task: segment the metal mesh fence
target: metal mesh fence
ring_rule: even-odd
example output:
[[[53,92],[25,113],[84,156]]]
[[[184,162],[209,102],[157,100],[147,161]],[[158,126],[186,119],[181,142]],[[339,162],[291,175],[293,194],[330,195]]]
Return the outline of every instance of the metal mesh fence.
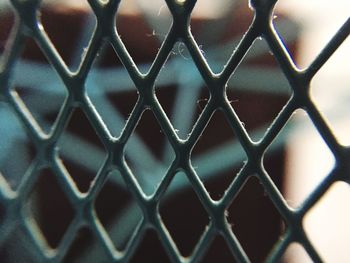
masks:
[[[94,256],[82,258],[81,262],[128,262],[134,255],[147,230],[152,229],[159,239],[170,262],[201,262],[215,237],[220,235],[237,262],[250,262],[249,256],[232,229],[226,211],[252,176],[257,179],[285,224],[285,229],[266,259],[269,263],[279,261],[289,245],[295,242],[301,244],[311,259],[316,262],[322,262],[321,257],[307,236],[302,222],[305,216],[331,186],[338,181],[349,182],[349,147],[341,145],[310,96],[310,81],[350,33],[350,19],[346,21],[321,52],[305,70],[298,69],[272,22],[275,0],[252,0],[249,4],[254,13],[253,20],[222,70],[215,74],[201,47],[197,44],[190,27],[192,13],[197,1],[166,0],[164,3],[170,11],[173,21],[152,63],[144,74],[136,64],[124,44],[115,24],[119,1],[89,1],[96,24],[82,56],[77,58],[77,69],[73,70],[67,66],[47,34],[39,16],[40,1],[11,0],[16,16],[16,22],[0,61],[0,104],[14,116],[18,123],[5,123],[8,133],[16,133],[16,127],[22,127],[29,142],[33,158],[26,160],[28,167],[15,187],[5,176],[0,176],[0,248],[17,242],[15,232],[21,231],[22,244],[16,247],[15,254],[27,250],[26,260],[36,262],[70,262],[68,254],[82,227],[89,229],[89,233],[96,238],[97,246]],[[334,156],[335,162],[333,169],[297,208],[290,207],[264,166],[265,153],[281,132],[292,115],[298,108],[305,111]],[[227,96],[228,82],[257,38],[265,40],[269,50],[275,57],[291,89],[291,93],[275,119],[258,141],[253,141]],[[27,37],[34,40],[57,75],[63,89],[52,95],[30,103],[39,105],[41,100],[48,100],[49,105],[61,100],[58,115],[51,125],[43,125],[22,100],[18,89],[13,88],[13,73]],[[194,61],[194,65],[179,64],[190,74],[178,76],[178,82],[193,83],[175,105],[179,111],[196,87],[196,79],[192,77],[194,67],[198,70],[200,81],[197,86],[205,85],[209,94],[195,123],[188,133],[176,130],[174,126],[192,126],[188,124],[180,124],[184,119],[171,120],[159,99],[157,81],[166,81],[169,76],[162,77],[163,68],[180,66],[175,63],[168,65],[167,61],[175,47],[188,49],[188,54],[181,54]],[[218,200],[214,200],[206,188],[191,155],[208,124],[216,112],[221,112],[238,141],[231,149],[222,149],[221,155],[209,155],[200,162],[204,173],[215,167],[215,162],[244,162],[243,166]],[[178,194],[178,190],[185,185],[192,188],[208,219],[208,223],[189,255],[183,255],[161,216],[160,207],[165,195]],[[108,103],[99,97],[99,82],[90,90],[88,83],[95,74],[92,68],[104,45],[110,45],[123,65],[123,71],[103,75],[105,79],[118,82],[124,81],[126,73],[137,92],[136,101],[125,124],[117,114],[101,115],[102,111],[108,112]],[[132,213],[115,234],[121,236],[129,232],[128,242],[118,247],[111,238],[111,233],[106,230],[96,210],[95,202],[108,179],[129,192],[134,202],[131,208],[123,213]],[[56,190],[46,189],[46,195],[60,194],[71,214],[63,234],[53,247],[47,240],[40,225],[40,217],[33,216],[36,200],[45,197],[32,195],[41,177],[48,178],[47,185],[57,182]],[[154,118],[168,144],[164,154],[168,164],[160,165],[138,141],[134,134],[144,115],[150,113]],[[83,165],[98,172],[84,191],[75,183],[61,159],[61,153],[66,146],[67,156],[75,150],[77,156],[90,156]],[[69,136],[64,139],[66,128],[77,108],[92,127],[103,154],[89,147]],[[40,71],[44,74],[52,74],[47,71],[30,65],[20,64],[20,76],[28,82],[45,82],[44,78],[37,80],[32,70]],[[135,163],[140,163],[157,176],[142,175],[142,169],[137,170]],[[283,94],[284,84],[277,82],[275,92]],[[4,136],[3,145],[9,137]],[[16,167],[16,160],[12,161]]]

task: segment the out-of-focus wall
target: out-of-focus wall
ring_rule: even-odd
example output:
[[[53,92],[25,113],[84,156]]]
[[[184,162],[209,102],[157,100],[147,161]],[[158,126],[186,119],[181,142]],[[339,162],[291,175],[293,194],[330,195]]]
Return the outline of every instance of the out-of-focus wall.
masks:
[[[326,194],[307,215],[304,220],[304,226],[309,237],[323,259],[327,262],[348,262],[350,255],[348,247],[350,240],[350,213],[349,209],[350,193],[349,185],[345,183],[335,183]],[[311,93],[315,102],[329,123],[342,145],[350,145],[350,119],[349,115],[350,89],[350,77],[349,73],[350,63],[350,39],[347,39],[326,63],[316,75],[312,82]],[[282,9],[301,24],[300,44],[296,61],[301,68],[307,67],[321,51],[349,16],[350,2],[345,0],[326,1],[314,0],[305,1],[291,0],[283,0],[278,3],[278,8]],[[300,131],[296,131],[292,136],[288,148],[289,160],[287,164],[288,173],[285,190],[286,197],[292,203],[297,205],[309,194],[328,173],[332,168],[334,160],[329,150],[309,120],[307,127]],[[290,249],[288,256],[288,262],[308,262],[309,260],[302,250]],[[295,116],[300,119],[308,119],[303,112]]]

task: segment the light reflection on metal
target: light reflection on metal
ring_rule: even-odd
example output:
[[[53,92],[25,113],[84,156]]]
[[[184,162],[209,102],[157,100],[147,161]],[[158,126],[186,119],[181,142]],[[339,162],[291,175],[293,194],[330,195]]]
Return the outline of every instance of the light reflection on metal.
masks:
[[[21,182],[17,191],[10,190],[4,177],[0,175],[0,202],[6,208],[5,217],[0,226],[0,245],[6,241],[13,229],[19,225],[27,232],[27,236],[36,250],[34,257],[36,261],[61,260],[80,226],[86,223],[99,238],[102,245],[109,253],[110,260],[127,260],[136,247],[142,231],[150,225],[156,229],[169,256],[175,262],[196,262],[203,254],[206,240],[210,240],[216,233],[223,235],[235,258],[242,263],[250,260],[226,220],[225,211],[252,172],[258,178],[277,209],[287,224],[287,230],[277,243],[268,260],[277,261],[292,242],[300,243],[313,261],[321,261],[320,256],[305,235],[301,220],[333,183],[339,181],[349,181],[349,171],[346,163],[349,158],[348,149],[339,143],[310,97],[308,87],[312,78],[349,34],[350,28],[349,19],[306,71],[298,71],[272,23],[270,15],[275,1],[252,1],[256,16],[243,39],[231,40],[238,45],[234,52],[228,48],[227,52],[233,55],[220,73],[214,74],[212,70],[216,63],[223,66],[226,62],[213,46],[204,56],[188,28],[172,26],[164,41],[154,62],[150,65],[135,65],[118,35],[110,28],[112,24],[105,12],[117,12],[118,1],[109,0],[109,11],[96,0],[89,1],[98,21],[93,38],[83,56],[76,55],[77,72],[73,72],[65,65],[36,20],[37,5],[28,5],[22,1],[12,0],[21,22],[14,31],[13,40],[1,57],[0,85],[1,101],[14,111],[16,115],[8,115],[4,110],[0,110],[1,121],[8,124],[9,134],[0,153],[0,161],[8,151],[7,143],[17,144],[23,134],[11,118],[19,119],[38,153],[55,153],[57,140],[62,134],[72,111],[78,104],[86,114],[108,152],[102,168],[92,160],[104,155],[99,149],[82,141],[73,135],[66,137],[64,155],[75,162],[79,162],[79,153],[88,152],[91,159],[86,165],[88,169],[99,170],[98,174],[87,194],[80,193],[72,183],[66,171],[62,169],[58,155],[46,156],[48,163],[44,163],[39,154],[32,161]],[[265,152],[273,141],[273,148],[283,144],[287,131],[283,126],[296,109],[304,108],[335,158],[336,163],[331,172],[296,210],[290,208],[261,164]],[[263,138],[254,144],[222,91],[240,62],[255,40],[259,43],[260,38],[265,39],[278,62],[292,89],[292,96],[267,131],[265,127],[254,132]],[[156,209],[151,210],[150,202],[158,203],[163,196],[169,182],[179,170],[184,172],[212,220],[189,259],[182,257],[160,218]],[[34,223],[22,211],[23,202],[36,179],[41,165],[48,165],[56,175],[67,197],[77,212],[58,248],[52,251],[43,240]],[[201,75],[190,83],[207,85],[211,96],[198,120],[188,136],[180,136],[176,130],[184,127],[173,126],[158,101],[149,99],[155,80],[160,87],[172,84],[182,84],[178,77],[197,69],[188,66],[188,61],[180,56],[164,67],[168,54],[179,39],[187,48]],[[147,216],[137,215],[132,204],[125,213],[126,218],[121,219],[122,224],[129,223],[125,231],[136,231],[125,252],[121,253],[111,248],[109,237],[102,230],[91,204],[108,176],[109,170],[118,169],[122,176],[115,183],[125,182],[135,198],[137,205],[147,212]],[[212,114],[218,108],[222,109],[239,141],[214,149],[195,160],[201,164],[198,171],[182,157],[190,155],[191,149],[196,143]],[[30,113],[11,90],[10,84],[17,86],[31,86],[39,89],[54,103],[42,104],[41,110],[47,113],[55,106],[55,98],[65,97],[64,91],[68,90],[69,99],[65,100],[57,119],[49,133],[45,135]],[[168,168],[156,159],[138,136],[130,137],[142,112],[149,107],[155,115],[163,132],[171,144],[171,149],[165,149],[164,158],[168,158],[170,150],[174,150],[176,157]],[[198,176],[199,172],[206,178],[225,168],[225,164],[209,163],[215,157],[230,165],[245,161],[237,147],[241,145],[248,158],[244,166],[219,202],[214,202],[209,196]],[[277,69],[257,68],[243,68],[243,74],[236,78],[241,89],[256,89],[274,93],[284,93],[285,79],[274,78]],[[121,116],[110,104],[104,95],[116,78],[127,85],[120,86],[132,89],[137,86],[139,99],[125,126]],[[37,41],[62,82],[58,84],[45,65],[17,59],[24,34],[28,34]],[[100,70],[90,68],[103,38],[107,39],[119,55],[133,82],[125,80],[125,68],[115,68]],[[169,0],[166,4],[176,17],[180,13],[185,17],[189,17],[195,1],[178,1],[181,5]],[[138,174],[130,170],[124,158],[128,151],[139,154],[129,156],[140,166],[136,169],[151,171],[155,176],[151,179],[137,178]],[[189,183],[178,180],[174,193],[188,187]],[[179,115],[172,118],[179,120],[189,117],[190,111],[176,111]],[[147,196],[140,189],[156,187],[154,195]],[[156,78],[161,70],[170,71],[169,78]],[[28,102],[39,105],[43,99],[29,96]],[[261,81],[260,85],[249,85],[252,76]],[[99,109],[95,107],[89,96],[97,98]],[[113,129],[122,131],[120,136],[112,137]],[[142,217],[141,223],[133,222],[127,219]],[[212,57],[215,63],[208,65],[206,57]],[[296,35],[290,34],[283,40],[294,39]],[[16,73],[16,83],[11,83],[11,78]],[[190,126],[185,123],[178,121],[177,125]],[[110,127],[107,122],[117,126]]]

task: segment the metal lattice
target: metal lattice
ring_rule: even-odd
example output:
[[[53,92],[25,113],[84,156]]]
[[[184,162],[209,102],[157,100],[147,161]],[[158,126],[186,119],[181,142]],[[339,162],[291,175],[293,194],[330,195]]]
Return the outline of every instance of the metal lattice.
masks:
[[[13,232],[19,227],[25,234],[25,239],[32,250],[33,262],[60,262],[65,256],[81,227],[86,226],[92,231],[108,258],[95,258],[94,262],[127,262],[132,258],[146,230],[150,228],[155,230],[170,260],[174,262],[200,262],[215,236],[221,234],[237,262],[249,262],[249,258],[229,224],[226,211],[250,177],[255,176],[259,181],[286,224],[286,230],[275,245],[266,261],[277,262],[291,243],[296,242],[302,245],[312,260],[318,262],[323,261],[306,234],[302,224],[303,218],[333,184],[338,181],[349,182],[349,152],[347,147],[341,145],[310,96],[310,82],[323,65],[347,37],[350,31],[349,18],[309,67],[303,70],[297,68],[271,21],[276,0],[250,0],[255,16],[250,26],[220,73],[214,73],[193,36],[189,25],[192,11],[196,4],[195,0],[165,0],[174,21],[147,73],[142,73],[129,54],[116,29],[115,22],[119,4],[117,0],[102,1],[88,0],[96,18],[97,24],[76,72],[69,69],[50,40],[41,24],[38,12],[41,1],[11,0],[17,16],[11,39],[1,57],[0,80],[0,101],[12,110],[23,126],[35,150],[35,156],[16,189],[12,189],[4,177],[0,175],[0,203],[3,208],[2,219],[0,214],[0,247],[10,240]],[[335,165],[327,177],[312,191],[304,202],[296,209],[290,207],[265,169],[263,163],[265,152],[280,133],[291,116],[298,109],[305,110],[335,158]],[[226,95],[227,83],[256,39],[265,40],[292,88],[292,94],[271,125],[258,142],[253,142]],[[183,140],[172,124],[158,99],[155,84],[173,48],[178,42],[188,49],[189,54],[209,91],[209,99],[188,136]],[[34,39],[63,83],[68,94],[52,127],[46,134],[12,87],[13,72],[26,36]],[[191,161],[192,151],[214,113],[218,110],[222,112],[243,149],[247,160],[220,200],[216,201],[211,198]],[[119,137],[114,137],[99,111],[99,106],[94,104],[87,89],[87,83],[93,63],[101,48],[106,43],[111,45],[125,68],[138,92],[138,99]],[[185,175],[209,217],[209,222],[190,256],[183,257],[159,214],[159,205],[173,179],[180,171]],[[77,108],[82,109],[108,153],[86,193],[80,192],[60,159],[58,143],[73,113]],[[129,166],[126,157],[126,148],[144,111],[152,112],[171,146],[168,151],[176,153],[174,157],[168,166],[156,172],[162,175],[154,191],[145,191],[145,184]],[[55,250],[50,247],[25,207],[27,199],[35,185],[40,173],[45,167],[51,170],[74,211],[74,216]],[[116,180],[118,184],[125,183],[141,212],[141,221],[129,225],[135,230],[123,251],[116,250],[112,241],[96,215],[94,204],[96,198],[112,171],[118,171],[122,178]],[[145,156],[139,160],[152,166],[154,162],[136,143],[127,151],[135,151]],[[115,71],[110,78],[118,81],[118,75]],[[30,73],[30,65],[21,64],[22,69],[26,68]],[[107,118],[118,120],[119,116],[113,115]],[[177,187],[183,187],[181,181]]]

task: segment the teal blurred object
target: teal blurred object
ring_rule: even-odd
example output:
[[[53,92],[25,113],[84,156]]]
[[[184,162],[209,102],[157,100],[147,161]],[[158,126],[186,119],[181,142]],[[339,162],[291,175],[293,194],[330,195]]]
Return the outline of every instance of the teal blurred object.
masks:
[[[0,215],[0,247],[9,242],[16,231],[23,231],[23,248],[17,247],[14,251],[29,251],[34,262],[63,260],[80,228],[87,225],[100,245],[81,254],[81,261],[99,262],[104,254],[111,261],[129,262],[148,227],[155,229],[170,260],[174,262],[198,262],[204,255],[215,235],[222,235],[236,261],[248,262],[249,258],[227,221],[226,210],[252,173],[257,177],[287,225],[286,230],[269,256],[268,261],[277,261],[291,242],[300,242],[314,262],[322,260],[305,234],[300,221],[332,183],[338,180],[345,180],[347,148],[340,145],[306,92],[312,78],[323,64],[349,34],[349,19],[316,60],[303,72],[296,68],[284,43],[296,42],[298,26],[287,20],[282,20],[277,27],[279,32],[284,32],[282,43],[270,16],[275,1],[250,1],[256,15],[245,35],[234,38],[218,46],[209,46],[204,53],[185,24],[191,14],[195,1],[165,1],[173,17],[172,28],[157,28],[157,32],[167,32],[153,64],[135,64],[121,38],[113,28],[119,1],[88,1],[94,13],[85,17],[85,27],[68,67],[38,21],[39,1],[25,1],[13,0],[12,4],[17,14],[16,25],[1,57],[0,72],[0,118],[1,150],[0,203],[4,211]],[[273,147],[282,146],[289,130],[282,128],[294,111],[300,108],[305,109],[338,161],[333,171],[297,210],[290,208],[261,163],[266,150],[273,141]],[[193,251],[187,258],[182,255],[159,215],[159,201],[193,187],[210,220]],[[31,194],[44,166],[50,168],[74,213],[56,249],[49,246],[42,231],[28,209],[26,200],[31,198],[31,209],[37,205]],[[285,96],[289,99],[272,124],[248,132],[226,96],[233,86],[238,90]],[[111,223],[116,230],[107,232],[96,214],[94,202],[107,180],[130,192],[135,202],[130,202],[116,222]],[[191,153],[212,115],[219,108],[238,139],[218,146],[190,160]],[[164,146],[159,159],[135,131],[144,110],[151,110],[169,144]],[[228,168],[244,165],[219,201],[214,201],[202,183]],[[101,147],[66,130],[75,108],[81,109],[96,133]],[[109,95],[137,90],[137,100],[127,120],[111,102]],[[88,170],[93,176],[85,194],[80,191],[65,166],[65,159]],[[113,47],[122,64],[118,67],[97,67],[94,62],[104,41]],[[26,36],[33,38],[44,54],[50,65],[21,58],[20,53]],[[156,92],[174,86],[177,90],[171,117],[165,110]],[[253,60],[267,52],[272,52],[281,68],[240,64],[242,59]],[[195,115],[203,86],[207,86],[210,95],[197,121]],[[112,242],[127,243],[124,251],[116,250]],[[52,126],[43,116],[57,114]],[[157,24],[145,12],[148,23],[162,27],[161,23]],[[110,171],[117,171],[117,175],[110,175]],[[181,171],[185,176],[174,176]],[[182,51],[182,44],[189,52]],[[17,174],[16,180],[9,174]],[[253,142],[252,138],[260,138]]]

